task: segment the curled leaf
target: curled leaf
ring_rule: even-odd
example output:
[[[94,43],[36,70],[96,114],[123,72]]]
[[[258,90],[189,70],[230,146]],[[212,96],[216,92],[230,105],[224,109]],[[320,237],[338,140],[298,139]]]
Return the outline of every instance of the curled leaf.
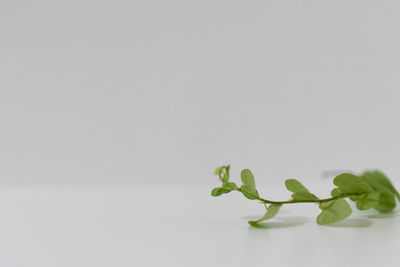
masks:
[[[271,204],[267,209],[267,210],[264,216],[258,220],[254,221],[248,221],[249,224],[253,226],[254,226],[261,222],[272,218],[277,214],[280,209],[282,205],[283,204]]]
[[[223,182],[228,182],[230,177],[229,170],[230,172],[230,165],[225,166],[217,167],[215,171],[214,172],[215,175],[219,176],[220,180]]]

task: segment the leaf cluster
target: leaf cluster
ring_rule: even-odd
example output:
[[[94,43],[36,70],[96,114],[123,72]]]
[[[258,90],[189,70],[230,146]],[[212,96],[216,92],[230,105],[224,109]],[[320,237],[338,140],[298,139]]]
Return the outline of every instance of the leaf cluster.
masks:
[[[249,221],[250,225],[255,226],[259,223],[272,218],[278,213],[282,206],[286,204],[305,203],[317,203],[321,212],[317,217],[316,222],[321,225],[325,225],[335,223],[344,219],[351,215],[352,210],[346,199],[347,198],[355,202],[356,206],[359,210],[363,210],[374,209],[383,213],[392,211],[396,206],[396,198],[400,201],[400,195],[386,175],[379,171],[367,171],[358,176],[348,173],[344,173],[339,175],[334,178],[333,182],[335,186],[331,192],[331,197],[322,199],[310,192],[302,183],[295,179],[289,179],[285,180],[285,186],[291,193],[291,199],[283,201],[272,201],[260,197],[256,187],[254,176],[248,168],[241,171],[241,180],[242,184],[239,186],[230,181],[230,165],[218,167],[215,171],[215,175],[217,175],[222,183],[221,187],[214,188],[211,193],[212,196],[218,196],[235,191],[242,193],[247,199],[261,201],[264,205],[266,209],[265,215],[257,220]]]

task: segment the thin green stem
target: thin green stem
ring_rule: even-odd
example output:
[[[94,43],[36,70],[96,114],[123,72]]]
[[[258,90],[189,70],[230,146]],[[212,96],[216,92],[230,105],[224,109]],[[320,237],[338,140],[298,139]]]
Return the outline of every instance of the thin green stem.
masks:
[[[360,195],[360,193],[342,194],[340,196],[323,199],[309,200],[292,200],[294,199],[283,201],[274,201],[265,199],[254,195],[246,191],[245,190],[246,194],[252,196],[253,198],[262,202],[265,204],[281,204],[279,205],[286,204],[305,203],[320,203],[327,202],[341,198],[346,198],[352,196]],[[236,191],[241,192],[245,191],[244,190],[238,187],[237,186]]]

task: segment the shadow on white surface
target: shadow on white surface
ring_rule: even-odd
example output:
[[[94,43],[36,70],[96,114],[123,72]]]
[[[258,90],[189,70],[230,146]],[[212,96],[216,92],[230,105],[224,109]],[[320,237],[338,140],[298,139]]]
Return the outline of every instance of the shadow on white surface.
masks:
[[[249,228],[268,229],[286,228],[300,226],[305,224],[310,220],[306,217],[294,216],[289,217],[282,217],[274,221],[267,221],[259,224],[255,226],[252,226]],[[364,228],[369,227],[372,225],[371,221],[365,218],[350,218],[343,221],[338,222],[334,224],[324,226],[324,227],[345,228]],[[388,217],[378,217],[381,218],[390,218]],[[374,216],[369,218],[375,218]],[[383,214],[378,214],[381,215]]]
[[[292,217],[280,217],[278,220],[280,221],[270,221],[263,223],[261,223],[255,226],[249,226],[250,228],[267,229],[287,228],[292,227],[300,226],[306,224],[308,220],[306,217],[294,216],[290,216]]]
[[[368,218],[373,219],[381,219],[392,218],[396,217],[400,215],[399,211],[394,211],[396,212],[382,213],[378,213],[371,215],[368,216]]]
[[[255,220],[259,219],[262,215],[248,215],[241,217],[246,220]],[[282,208],[279,212],[279,215],[291,214],[291,212],[286,210],[282,210]],[[279,220],[281,219],[280,215],[279,217],[275,217],[274,220]],[[283,218],[285,218],[284,216]]]
[[[361,228],[370,227],[372,224],[370,220],[362,218],[350,218],[336,223],[335,224],[327,225],[327,227],[350,228]]]

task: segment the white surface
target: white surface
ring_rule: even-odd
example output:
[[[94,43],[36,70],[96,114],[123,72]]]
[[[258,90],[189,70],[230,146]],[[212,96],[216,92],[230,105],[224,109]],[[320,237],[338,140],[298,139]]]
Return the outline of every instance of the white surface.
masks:
[[[234,195],[216,199],[210,198],[210,188],[215,184],[210,174],[217,165],[232,163],[232,174],[249,167],[271,197],[289,196],[282,188],[281,178],[298,178],[312,186],[321,170],[380,168],[399,186],[400,130],[400,36],[398,32],[400,2],[355,0],[337,1],[175,0],[76,0],[64,1],[42,0],[0,0],[0,267],[119,266],[298,266],[396,266],[400,235],[398,214],[385,219],[368,212],[354,216],[336,227],[320,227],[313,222],[319,211],[316,206],[285,207],[267,229],[250,229],[244,216],[262,216],[263,207]],[[322,182],[311,191],[329,194],[330,185]]]
[[[236,194],[212,199],[209,187],[181,186],[156,187],[152,186],[135,186],[131,187],[99,187],[95,188],[75,187],[56,188],[52,187],[30,188],[12,188],[0,190],[0,266],[14,267],[42,267],[67,266],[81,267],[94,266],[99,267],[120,266],[200,266],[328,266],[397,266],[400,241],[400,218],[398,212],[387,215],[380,215],[372,211],[362,212],[355,211],[350,218],[333,226],[318,226],[314,221],[319,211],[316,205],[284,206],[275,219],[270,221],[266,229],[249,228],[246,220],[263,215],[263,207]],[[281,186],[271,185],[264,188],[276,195],[290,196],[280,192]],[[323,193],[322,186],[327,187],[328,181],[319,183],[322,188],[313,187]]]
[[[215,166],[231,162],[236,169],[250,168],[264,177],[314,177],[323,169],[342,168],[358,171],[365,168],[380,168],[393,177],[400,177],[398,162],[400,155],[400,75],[400,37],[398,33],[400,1],[355,0],[337,1],[208,0],[198,1],[176,0],[58,0],[0,0],[0,184],[137,183],[196,183],[208,176]]]

